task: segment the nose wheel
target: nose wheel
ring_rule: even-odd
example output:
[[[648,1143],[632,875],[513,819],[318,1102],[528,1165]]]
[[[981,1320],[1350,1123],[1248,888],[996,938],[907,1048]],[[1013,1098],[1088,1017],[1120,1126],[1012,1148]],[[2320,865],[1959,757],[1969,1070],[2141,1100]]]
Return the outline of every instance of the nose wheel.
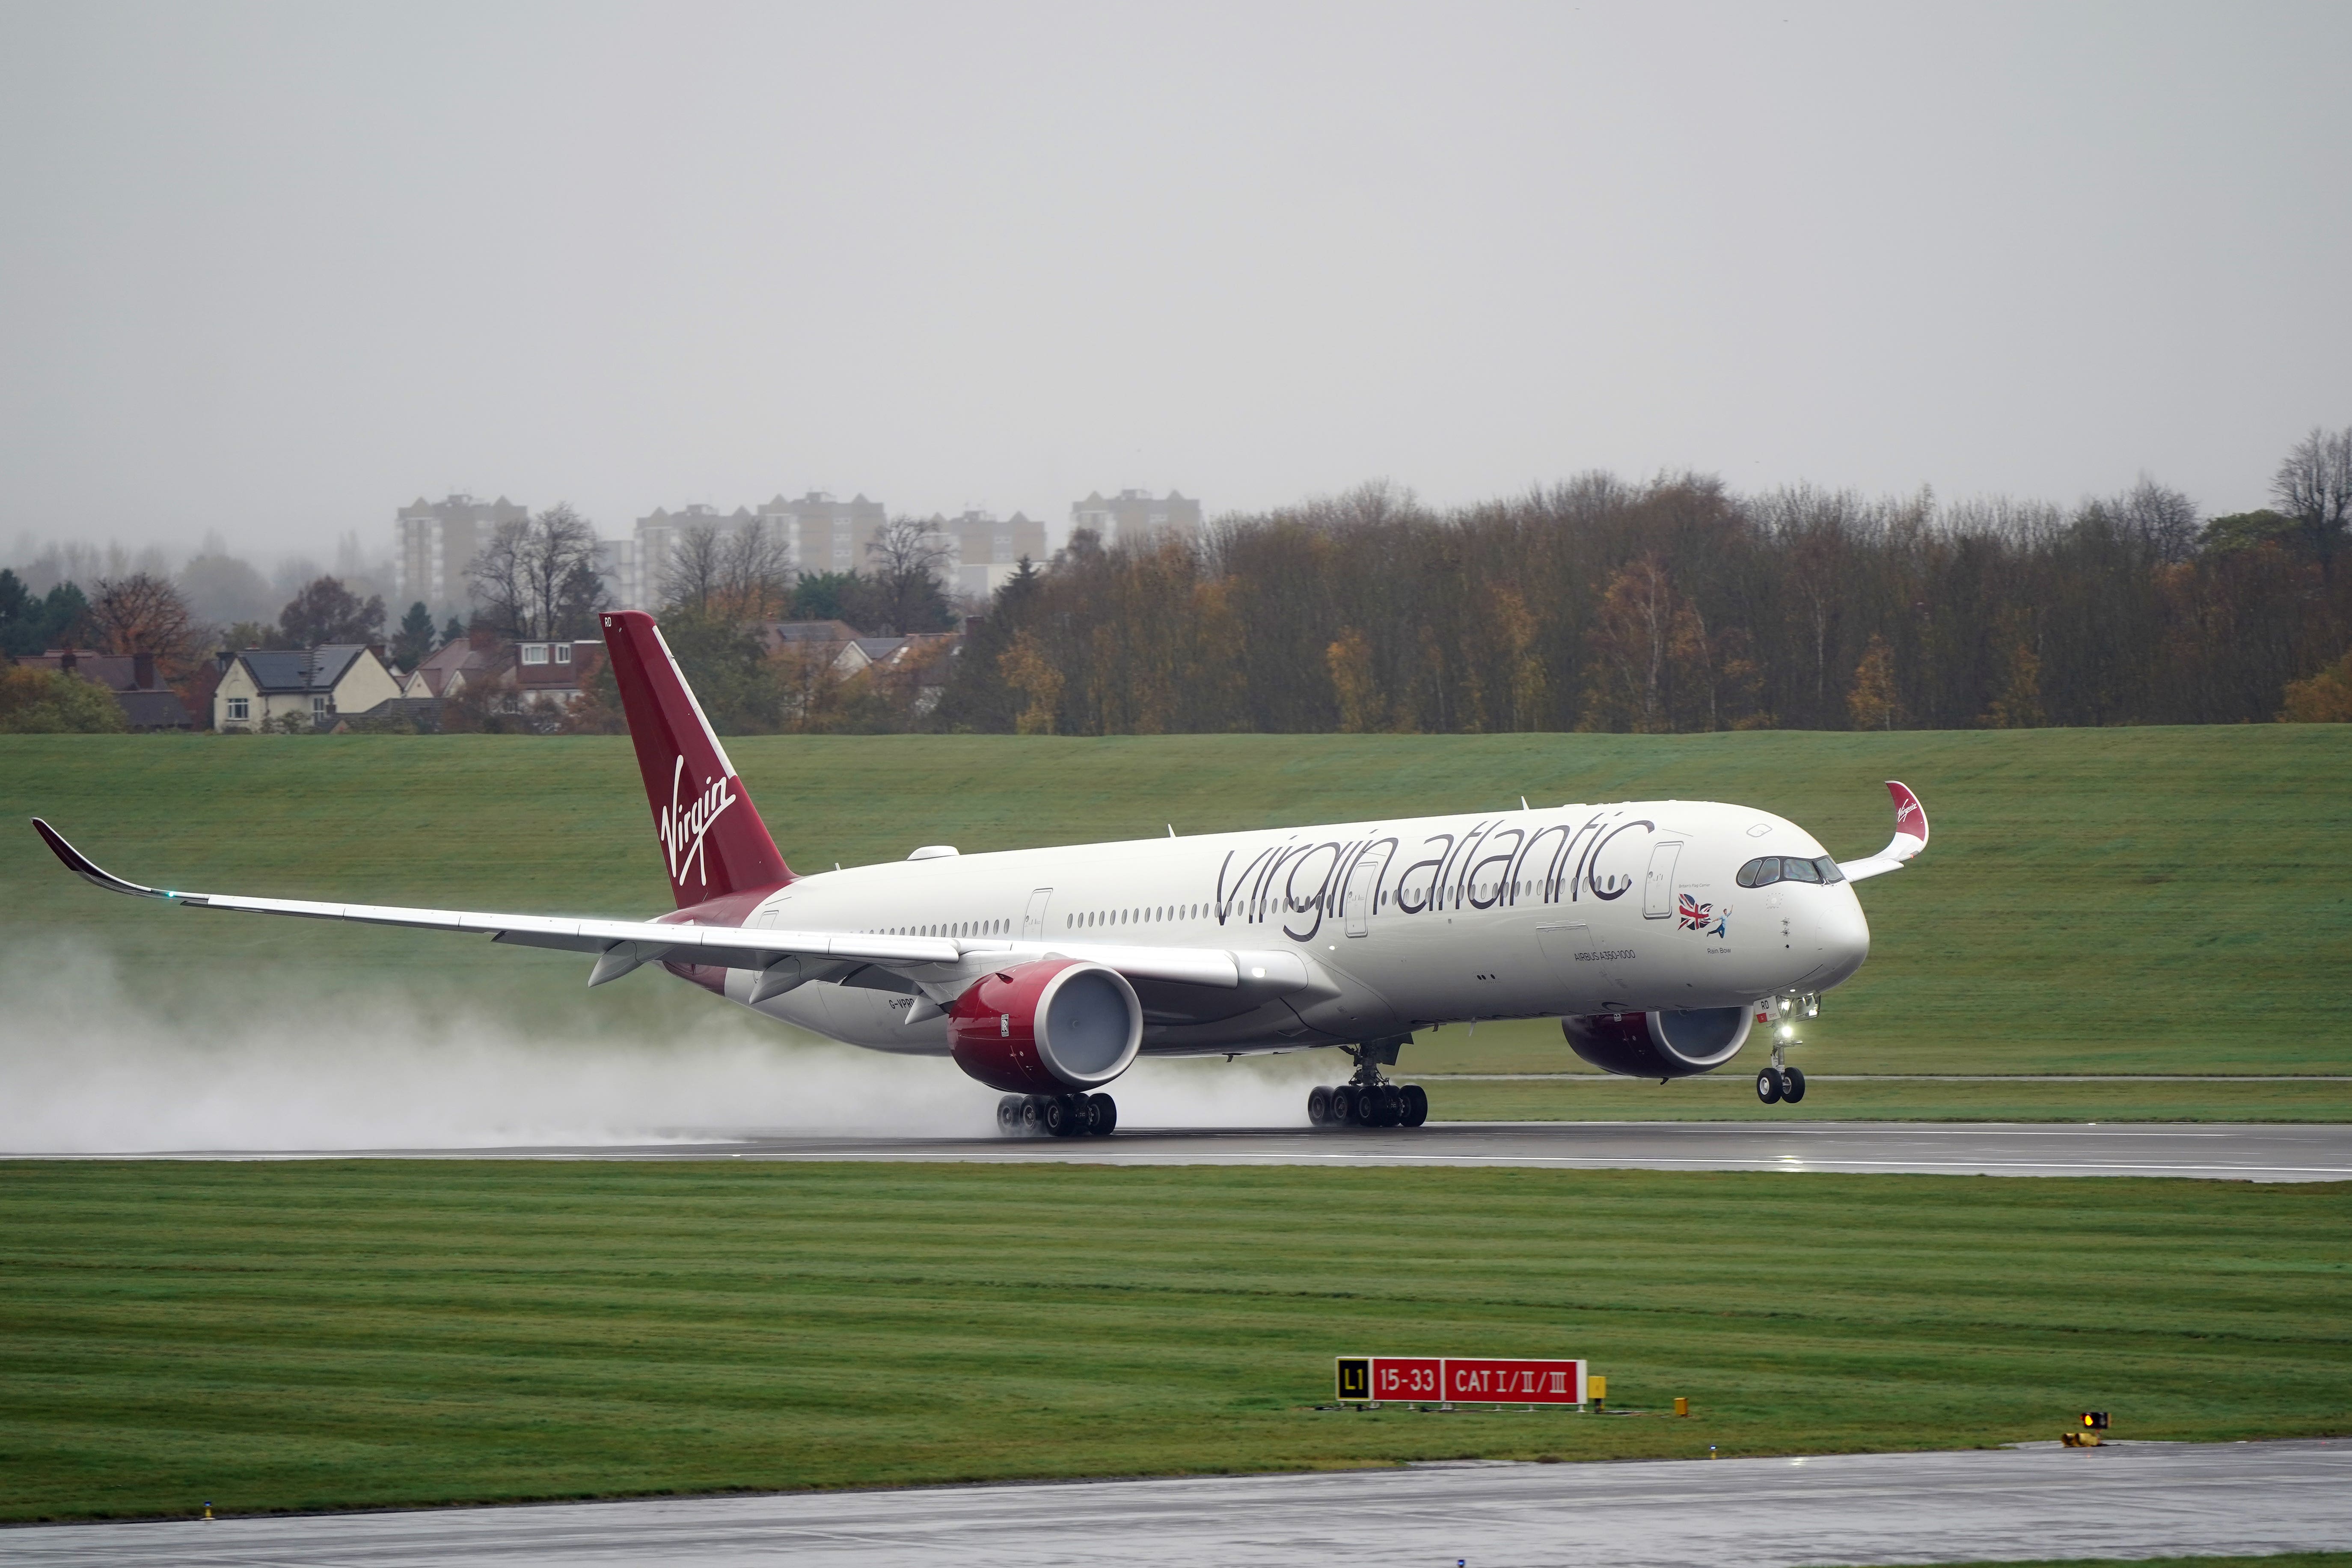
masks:
[[[1755,1088],[1760,1103],[1768,1105],[1778,1103],[1796,1104],[1803,1099],[1807,1086],[1801,1070],[1785,1064],[1785,1050],[1799,1042],[1797,1029],[1799,1020],[1818,1017],[1821,1001],[1815,994],[1783,994],[1759,1004],[1758,1021],[1769,1025],[1771,1030],[1770,1065],[1758,1072]]]

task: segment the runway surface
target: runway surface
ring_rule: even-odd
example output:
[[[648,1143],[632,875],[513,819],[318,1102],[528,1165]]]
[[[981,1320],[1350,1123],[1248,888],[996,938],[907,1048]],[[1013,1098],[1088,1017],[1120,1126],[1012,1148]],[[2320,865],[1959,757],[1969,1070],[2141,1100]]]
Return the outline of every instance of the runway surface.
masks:
[[[2276,1182],[2352,1181],[2352,1125],[2336,1124],[1791,1122],[1434,1122],[1417,1130],[1122,1131],[1109,1139],[935,1139],[750,1134],[642,1144],[269,1152],[194,1150],[169,1158],[353,1157],[686,1160],[725,1158],[782,1160],[1052,1162],[1132,1164],[1439,1165],[2058,1176],[2159,1176]]]
[[[1052,1565],[1103,1563],[1240,1566],[1340,1560],[1376,1563],[1687,1565],[1741,1568],[2041,1558],[2262,1553],[2352,1546],[2352,1442],[2118,1446],[2093,1451],[2049,1445],[2021,1449],[1774,1459],[1580,1465],[1491,1464],[1292,1476],[808,1494],[129,1525],[46,1527],[0,1531],[0,1556],[17,1565],[435,1565],[438,1568],[549,1568],[656,1562],[709,1568],[761,1563]]]

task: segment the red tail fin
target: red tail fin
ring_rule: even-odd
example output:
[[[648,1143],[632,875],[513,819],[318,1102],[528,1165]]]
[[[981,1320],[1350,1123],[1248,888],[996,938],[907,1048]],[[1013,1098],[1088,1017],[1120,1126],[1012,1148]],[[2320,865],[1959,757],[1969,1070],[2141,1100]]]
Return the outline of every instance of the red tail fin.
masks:
[[[677,903],[680,909],[727,895],[768,889],[794,880],[650,616],[638,610],[607,613],[601,619],[630,734],[635,748]]]

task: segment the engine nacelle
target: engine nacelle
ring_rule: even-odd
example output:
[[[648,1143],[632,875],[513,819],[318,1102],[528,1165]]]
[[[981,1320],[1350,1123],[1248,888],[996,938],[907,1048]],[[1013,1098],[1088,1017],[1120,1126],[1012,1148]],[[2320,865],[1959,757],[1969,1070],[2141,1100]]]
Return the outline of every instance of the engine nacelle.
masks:
[[[1017,1093],[1055,1093],[1092,1089],[1117,1078],[1133,1062],[1139,1049],[1143,1012],[1130,984],[1117,972],[1099,964],[1063,959],[1038,960],[985,976],[964,992],[949,1009],[948,1030],[954,1061],[970,1076],[996,1089]]]
[[[1567,1041],[1580,1058],[1606,1071],[1627,1076],[1665,1079],[1698,1075],[1725,1066],[1743,1047],[1752,1024],[1752,1010],[1746,1006],[1721,1008],[1618,1013],[1563,1017],[1561,1024]]]

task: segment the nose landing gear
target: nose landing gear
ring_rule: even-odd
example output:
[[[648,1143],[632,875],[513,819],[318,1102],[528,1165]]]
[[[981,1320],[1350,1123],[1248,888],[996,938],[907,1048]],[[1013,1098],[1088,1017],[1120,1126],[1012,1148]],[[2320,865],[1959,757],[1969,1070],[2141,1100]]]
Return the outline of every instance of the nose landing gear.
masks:
[[[1108,1136],[1117,1126],[1118,1113],[1115,1100],[1108,1094],[1007,1095],[1001,1100],[996,1112],[1000,1131],[1008,1135],[1067,1137]]]
[[[1417,1084],[1397,1085],[1387,1080],[1379,1070],[1382,1064],[1394,1065],[1402,1044],[1411,1043],[1409,1037],[1342,1047],[1359,1064],[1349,1082],[1336,1087],[1318,1087],[1309,1092],[1307,1108],[1310,1122],[1318,1127],[1419,1127],[1425,1122],[1429,1110],[1426,1091]]]
[[[1785,1065],[1785,1049],[1798,1043],[1796,1019],[1817,1017],[1821,1007],[1817,994],[1783,994],[1759,1004],[1758,1020],[1772,1027],[1770,1065],[1757,1074],[1756,1089],[1759,1102],[1769,1105],[1778,1102],[1795,1104],[1802,1100],[1807,1084],[1801,1069]]]

